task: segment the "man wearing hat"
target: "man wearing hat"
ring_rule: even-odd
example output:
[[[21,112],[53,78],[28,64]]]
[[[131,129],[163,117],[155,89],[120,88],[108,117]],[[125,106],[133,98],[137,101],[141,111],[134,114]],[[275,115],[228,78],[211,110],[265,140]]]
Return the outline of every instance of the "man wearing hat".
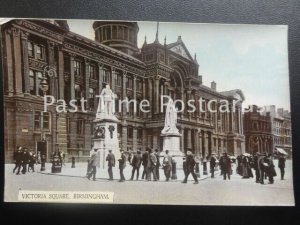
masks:
[[[124,176],[123,171],[126,166],[126,157],[123,150],[121,150],[121,156],[119,160],[118,159],[119,163],[120,177],[120,178],[119,182],[123,182],[125,181],[125,177]]]
[[[285,168],[285,162],[286,160],[283,154],[280,154],[278,161],[278,167],[280,170],[281,176],[281,180],[284,180]]]
[[[115,157],[113,153],[112,154],[112,150],[109,150],[109,154],[107,155],[106,160],[108,163],[108,168],[109,180],[113,180],[113,172],[112,167],[116,166],[115,165]]]
[[[193,177],[195,182],[194,183],[194,184],[198,184],[198,180],[196,175],[194,171],[195,165],[196,163],[194,157],[192,153],[189,148],[186,154],[186,159],[187,173],[184,180],[183,179],[182,183],[187,183],[187,180],[190,173],[191,173]]]
[[[256,152],[253,158],[253,167],[255,171],[256,181],[256,183],[259,183],[260,179],[260,178],[259,163],[258,165],[259,161],[259,155],[260,157],[259,153]]]
[[[97,156],[97,150],[99,150],[95,148],[94,151],[91,156],[90,162],[89,162],[92,169],[91,173],[88,174],[87,178],[90,179],[92,175],[93,177],[93,181],[95,181],[96,173]]]
[[[228,156],[227,153],[223,153],[223,155],[220,159],[220,167],[223,175],[223,179],[226,180],[227,176],[230,181],[231,167],[231,160]]]
[[[133,180],[135,172],[136,171],[137,171],[136,180],[138,180],[139,176],[139,171],[142,161],[141,151],[140,153],[139,149],[136,154],[134,154],[131,164],[132,166],[132,171],[131,180]]]
[[[215,154],[212,154],[210,161],[210,168],[211,174],[211,178],[214,178],[214,172],[216,164],[216,161]]]

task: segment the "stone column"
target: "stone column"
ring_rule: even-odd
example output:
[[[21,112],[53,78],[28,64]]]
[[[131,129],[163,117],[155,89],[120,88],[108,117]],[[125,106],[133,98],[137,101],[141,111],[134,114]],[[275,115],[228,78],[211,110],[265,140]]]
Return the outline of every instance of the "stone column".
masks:
[[[15,91],[17,95],[22,93],[22,68],[21,51],[20,34],[20,30],[17,28],[12,27],[13,41],[13,47],[14,65]]]
[[[198,150],[199,152],[199,156],[202,157],[202,138],[200,129],[198,133],[198,137],[199,143],[198,141],[199,146]]]
[[[54,68],[54,51],[55,43],[51,41],[48,40],[47,42],[48,50],[48,63],[49,67]],[[50,95],[54,96],[55,98],[59,97],[57,95],[57,88],[56,81],[57,77],[53,76],[50,76],[48,82],[50,84],[49,91]]]
[[[185,152],[185,148],[184,150],[185,147],[184,138],[185,133],[184,128],[183,126],[181,129],[181,151],[184,152]]]
[[[64,59],[63,55],[62,46],[59,46],[58,51],[58,78],[59,86],[58,84],[59,92],[59,99],[64,99],[64,89],[65,85],[64,78]]]
[[[85,73],[84,77],[85,79],[85,86],[84,91],[85,89],[84,94],[85,100],[87,100],[85,104],[86,104],[85,109],[85,110],[89,110],[89,90],[90,72],[89,61],[88,59],[84,59],[85,69]]]
[[[137,78],[135,74],[133,77],[133,99],[136,100],[136,80]],[[133,118],[136,118],[136,111],[134,111],[133,114]],[[138,109],[136,108],[136,110],[140,110]]]
[[[127,151],[127,135],[128,137],[127,132],[127,124],[125,121],[122,125],[122,149],[123,151]]]
[[[102,64],[98,64],[98,95],[99,95],[103,87],[104,69],[103,67],[105,66]]]
[[[192,142],[191,144],[192,140],[191,133],[191,129],[187,129],[187,148],[192,148]]]
[[[148,118],[152,118],[152,115],[154,110],[153,97],[152,99],[153,93],[153,79],[151,78],[148,79],[149,90],[148,91],[149,97],[150,109],[151,107],[150,111],[151,110],[149,114],[148,112]]]
[[[123,79],[122,94],[122,100],[126,100],[125,99],[127,96],[126,92],[127,93],[126,81],[127,73],[126,71],[123,71]],[[126,117],[127,113],[127,110],[125,104],[123,104],[122,107],[122,113],[123,117]]]
[[[75,82],[74,67],[74,55],[72,54],[70,54],[70,88],[69,86],[70,90],[70,96],[71,100],[75,99]]]
[[[4,65],[4,69],[6,69],[7,76],[5,76],[4,83],[6,82],[7,84],[7,94],[10,96],[12,96],[15,90],[14,89],[14,80],[13,67],[13,63],[12,46],[11,35],[12,31],[10,29],[6,29],[8,30],[5,30],[5,48],[6,58],[4,58],[6,61],[6,68]]]
[[[133,151],[136,151],[137,149],[137,128],[135,127],[133,127],[133,141],[132,139],[133,143]]]
[[[154,91],[155,99],[155,113],[159,113],[159,103],[160,99],[159,92],[159,82],[160,80],[158,76],[156,76],[155,79],[155,93]]]
[[[29,72],[28,54],[28,33],[24,32],[21,32],[21,37],[22,49],[23,67],[23,74],[24,88],[24,92],[26,93],[30,93],[30,89]]]
[[[219,142],[218,138],[216,138],[216,142],[215,153],[219,153],[220,149],[219,148]]]
[[[114,67],[111,67],[111,88],[114,93],[115,91],[115,82],[116,72]]]
[[[242,109],[241,111],[241,132],[242,136],[244,133],[244,129],[243,124],[244,126],[243,121],[244,123],[243,118]]]
[[[209,150],[208,147],[209,147],[208,144],[208,136],[209,138],[207,131],[206,133],[205,131],[204,136],[205,142],[204,140],[205,148],[205,159],[208,155]]]
[[[199,152],[199,137],[198,139],[199,133],[197,132],[200,132],[196,129],[194,129],[194,145],[195,153],[196,155],[200,155]]]

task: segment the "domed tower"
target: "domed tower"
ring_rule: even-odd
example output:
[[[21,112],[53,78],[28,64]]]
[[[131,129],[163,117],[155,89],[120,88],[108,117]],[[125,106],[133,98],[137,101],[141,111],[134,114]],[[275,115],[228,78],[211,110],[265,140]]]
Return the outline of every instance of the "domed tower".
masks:
[[[137,36],[139,29],[137,22],[121,22],[113,21],[115,22],[107,21],[97,21],[93,23],[93,28],[95,32],[95,40],[101,43],[109,46],[130,55],[132,55],[138,51],[137,42]]]

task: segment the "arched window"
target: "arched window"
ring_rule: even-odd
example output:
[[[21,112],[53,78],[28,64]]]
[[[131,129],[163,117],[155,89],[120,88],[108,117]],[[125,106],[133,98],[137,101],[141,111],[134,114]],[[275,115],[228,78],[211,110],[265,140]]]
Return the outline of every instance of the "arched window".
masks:
[[[79,106],[80,106],[80,102],[82,95],[82,90],[80,86],[80,85],[75,84],[74,90],[75,88],[75,93],[76,105]]]
[[[28,56],[30,57],[34,57],[34,50],[32,42],[28,41]]]
[[[30,90],[30,94],[34,95],[36,94],[35,87],[35,81],[34,72],[31,70],[29,70],[29,80]]]

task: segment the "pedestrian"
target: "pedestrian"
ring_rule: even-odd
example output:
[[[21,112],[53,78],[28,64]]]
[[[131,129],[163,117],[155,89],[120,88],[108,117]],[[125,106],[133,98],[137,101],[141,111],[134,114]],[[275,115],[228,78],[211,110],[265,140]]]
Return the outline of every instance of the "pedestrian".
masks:
[[[237,159],[237,172],[236,170],[237,174],[238,174],[242,176],[242,158],[243,156],[242,155],[238,155],[236,161]]]
[[[143,180],[146,176],[147,178],[147,167],[149,154],[147,150],[143,153],[142,158],[142,163],[144,170],[143,168],[142,178]]]
[[[259,160],[258,152],[257,154],[256,152],[253,158],[253,167],[255,171],[256,183],[259,183],[260,179],[260,174],[258,162]]]
[[[134,154],[131,164],[132,166],[132,172],[131,179],[129,180],[133,180],[135,172],[135,171],[137,172],[136,176],[136,180],[138,180],[139,176],[139,171],[142,161],[141,151],[140,153],[139,149],[136,154]]]
[[[113,180],[113,169],[111,168],[115,167],[115,157],[113,153],[112,154],[112,150],[109,150],[109,154],[107,155],[106,160],[108,163],[108,169],[109,179],[107,180]]]
[[[187,176],[187,168],[186,161],[186,157],[183,157],[183,168],[184,176]]]
[[[29,154],[29,162],[28,171],[29,173],[31,169],[32,172],[35,172],[34,167],[34,166],[36,162],[36,155],[31,151]]]
[[[158,149],[155,149],[155,155],[157,160],[155,161],[157,161],[155,169],[157,180],[161,179],[160,178],[159,171],[160,166],[161,166],[160,162],[159,158],[160,160],[160,153]]]
[[[21,146],[17,146],[17,151],[14,152],[15,168],[14,166],[13,172],[14,174],[17,169],[17,173],[15,174],[19,175],[20,174],[20,170],[22,163],[22,148]]]
[[[96,179],[96,174],[97,170],[96,172],[97,158],[97,150],[99,150],[95,148],[93,153],[92,154],[90,158],[90,162],[89,162],[92,169],[90,173],[88,174],[87,178],[90,179],[93,175],[93,181],[97,180]]]
[[[119,161],[118,159],[119,163],[120,177],[120,178],[119,182],[123,182],[125,181],[125,177],[124,176],[123,171],[126,166],[126,157],[123,150],[121,150],[121,155]]]
[[[281,180],[284,180],[285,168],[285,164],[286,160],[283,154],[280,154],[278,161],[278,167],[280,170],[281,176]]]
[[[227,177],[230,181],[231,167],[231,160],[228,156],[227,153],[223,153],[223,155],[220,159],[220,165],[222,172],[224,181]]]
[[[214,155],[212,155],[210,159],[210,166],[211,178],[214,178],[214,172],[216,164],[216,159]]]
[[[172,164],[172,158],[169,154],[169,152],[167,149],[165,152],[165,155],[163,159],[163,166],[165,177],[166,177],[166,181],[170,181],[169,180],[171,176]]]
[[[274,182],[274,176],[277,176],[275,169],[275,166],[274,166],[272,154],[270,153],[267,158],[268,162],[268,167],[267,172],[269,180],[269,184],[273,184]]]
[[[186,159],[187,173],[183,181],[181,182],[183,183],[187,183],[187,180],[190,173],[191,173],[193,177],[195,182],[194,183],[194,184],[198,184],[198,180],[196,175],[194,171],[196,163],[193,155],[191,151],[187,151],[186,155]]]
[[[40,151],[37,151],[37,163],[40,164],[41,164],[41,155]]]
[[[27,170],[27,165],[29,162],[29,155],[27,147],[26,149],[25,147],[22,155],[22,174],[26,174]]]
[[[260,174],[260,183],[263,184],[264,184],[265,174],[268,167],[268,163],[266,154],[264,152],[261,157],[262,158],[259,158],[258,162]]]
[[[253,177],[253,176],[250,165],[249,160],[249,158],[247,156],[243,155],[242,158],[242,177],[243,179],[247,179],[251,177]]]
[[[150,181],[151,179],[151,174],[153,174],[153,181],[157,181],[156,170],[157,158],[153,150],[153,149],[148,148],[149,154],[147,166],[147,173],[148,171],[147,181]]]

